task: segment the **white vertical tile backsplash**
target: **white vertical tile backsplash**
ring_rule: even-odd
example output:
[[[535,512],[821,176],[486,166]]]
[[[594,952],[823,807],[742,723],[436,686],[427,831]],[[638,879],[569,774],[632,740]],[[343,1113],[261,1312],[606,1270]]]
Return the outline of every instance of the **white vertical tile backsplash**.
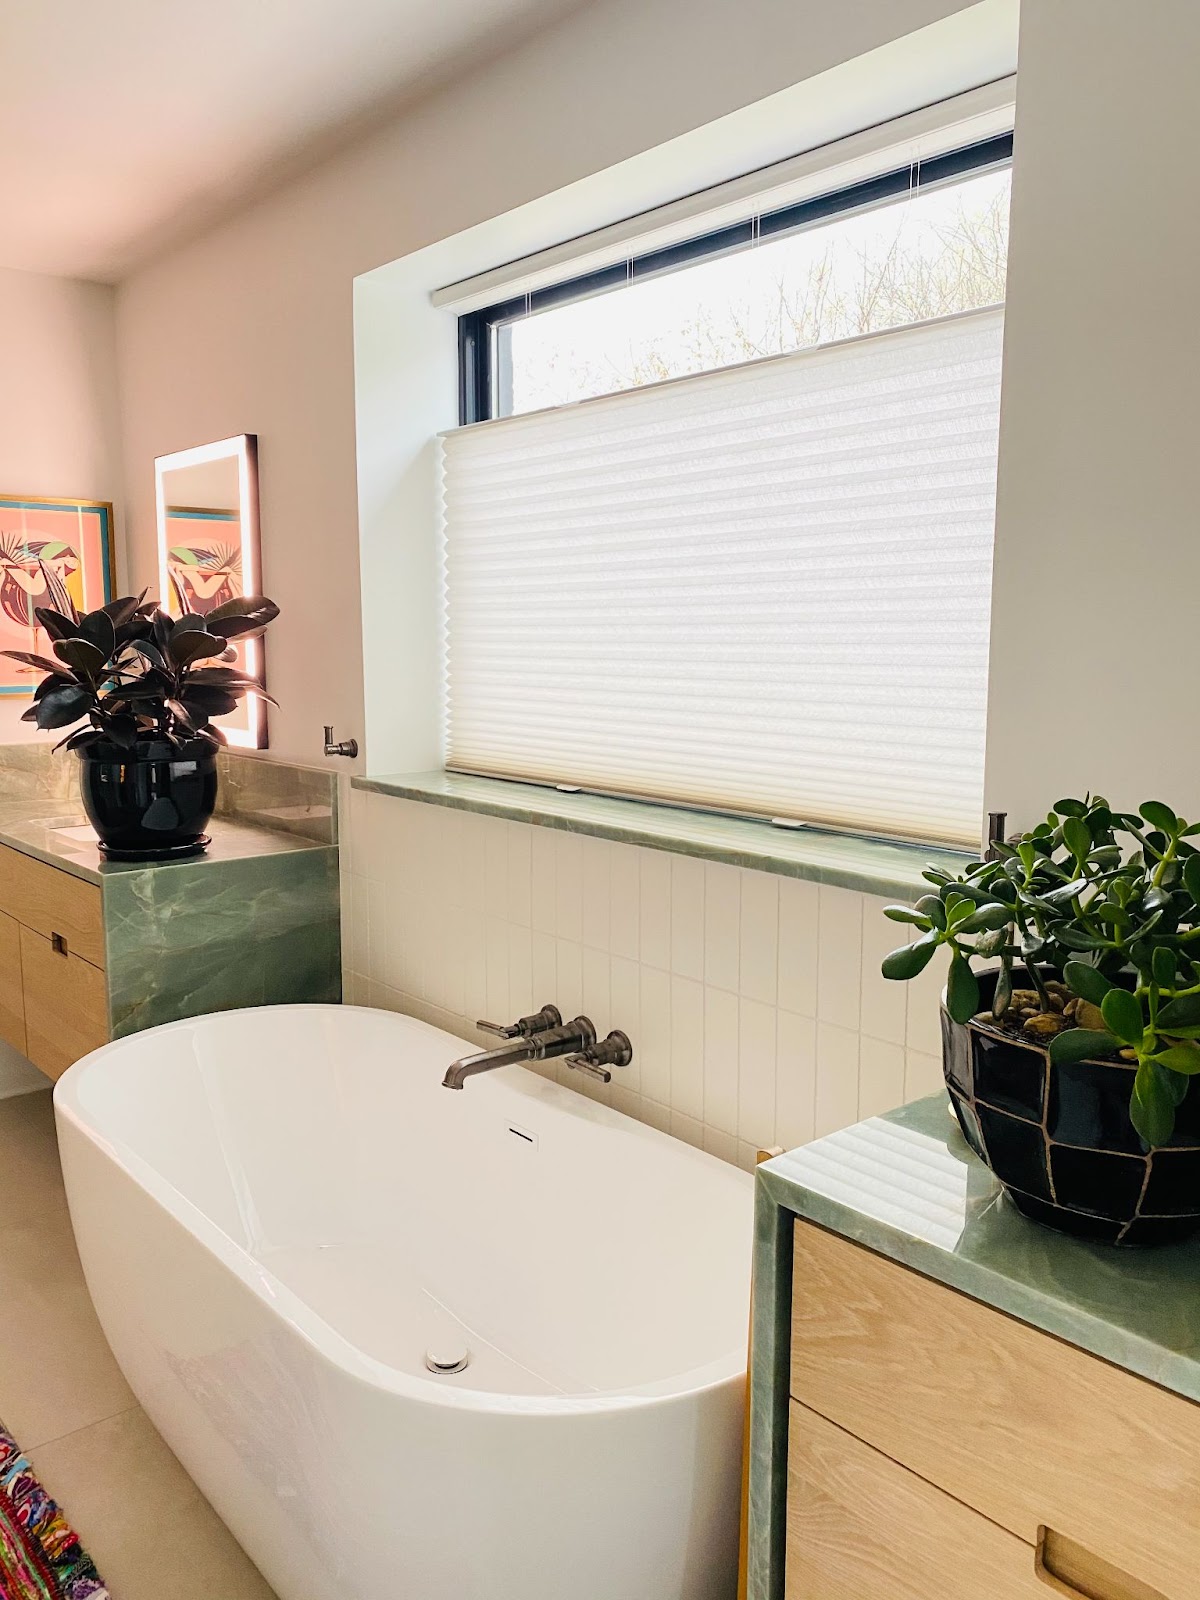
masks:
[[[861,1013],[863,912],[865,895],[822,884],[819,889],[819,938],[817,968],[817,1018],[845,1029],[859,1029]]]
[[[945,977],[938,963],[910,985],[889,984],[878,975],[879,960],[904,934],[881,916],[884,900],[811,882],[391,797],[352,791],[342,813],[346,995],[352,1001],[406,1010],[470,1037],[477,1018],[506,1022],[551,1000],[567,1015],[583,1009],[602,1032],[623,1027],[634,1041],[635,1059],[607,1088],[586,1082],[559,1062],[545,1065],[548,1075],[726,1159],[749,1165],[757,1147],[790,1147],[936,1089],[941,1080],[936,996]]]
[[[671,865],[671,969],[682,978],[703,981],[705,957],[705,927],[704,920],[705,886],[704,863],[696,858],[681,855],[668,857]]]
[[[737,993],[739,983],[741,879],[743,875],[736,867],[718,862],[705,862],[704,866],[705,888],[704,917],[704,979],[708,985],[732,993]]]
[[[672,926],[671,899],[672,857],[664,852],[639,848],[636,853],[638,860],[638,877],[640,941],[640,959],[645,966],[666,970],[670,968]]]
[[[746,1000],[773,1007],[777,1004],[779,943],[778,936],[779,909],[778,878],[772,874],[747,870],[741,874],[739,988]]]

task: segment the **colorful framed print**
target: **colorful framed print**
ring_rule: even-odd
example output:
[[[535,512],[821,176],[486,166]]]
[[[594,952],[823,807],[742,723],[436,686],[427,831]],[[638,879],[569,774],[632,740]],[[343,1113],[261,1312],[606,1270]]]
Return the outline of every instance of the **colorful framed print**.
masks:
[[[51,642],[36,621],[35,610],[50,604],[42,564],[62,580],[80,612],[99,608],[114,597],[115,554],[112,504],[107,502],[0,495],[0,648],[52,655]],[[41,674],[0,656],[0,695],[30,697]]]
[[[175,616],[188,612],[202,616],[231,599],[261,593],[256,437],[243,435],[156,459],[156,482],[161,600]],[[249,748],[267,747],[267,705],[261,696],[250,692],[235,711],[216,720],[228,743]],[[237,667],[266,687],[263,642],[261,638],[236,643]]]

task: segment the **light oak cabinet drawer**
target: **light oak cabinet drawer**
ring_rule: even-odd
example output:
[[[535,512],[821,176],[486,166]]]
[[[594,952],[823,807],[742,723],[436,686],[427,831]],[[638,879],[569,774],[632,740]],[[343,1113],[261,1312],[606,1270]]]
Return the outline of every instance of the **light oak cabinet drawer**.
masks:
[[[20,934],[19,925],[10,917],[0,911],[0,1039],[22,1054],[27,1050],[21,975]]]
[[[101,889],[5,846],[0,846],[0,911],[48,939],[58,934],[70,952],[97,967],[104,968],[105,958]]]
[[[793,1397],[1033,1547],[1044,1524],[1130,1577],[1121,1588],[1098,1588],[1100,1596],[1158,1593],[1170,1600],[1192,1600],[1200,1589],[1200,1407],[936,1283],[806,1223],[795,1225],[791,1389]],[[812,1591],[826,1600],[850,1590]]]
[[[23,925],[20,929],[20,949],[27,1055],[34,1065],[53,1079],[59,1077],[70,1065],[108,1040],[107,994],[104,973],[74,954],[58,952],[49,939]]]
[[[1050,1600],[1050,1592],[1037,1577],[1035,1549],[808,1409],[793,1403],[790,1411],[785,1600]]]

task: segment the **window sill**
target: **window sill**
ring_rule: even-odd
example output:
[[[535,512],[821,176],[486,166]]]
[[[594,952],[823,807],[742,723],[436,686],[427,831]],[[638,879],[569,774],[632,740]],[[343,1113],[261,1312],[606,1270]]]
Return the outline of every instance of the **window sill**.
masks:
[[[808,827],[790,832],[763,822],[698,813],[686,809],[558,791],[512,781],[436,772],[379,777],[353,777],[353,789],[478,813],[823,883],[868,894],[906,898],[929,888],[920,872],[930,862],[956,872],[970,859],[970,854],[932,846],[909,845]]]

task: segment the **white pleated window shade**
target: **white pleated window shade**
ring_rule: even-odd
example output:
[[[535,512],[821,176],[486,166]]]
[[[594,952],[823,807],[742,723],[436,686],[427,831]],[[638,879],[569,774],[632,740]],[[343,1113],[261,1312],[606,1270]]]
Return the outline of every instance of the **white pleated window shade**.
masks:
[[[978,845],[980,836],[1003,311],[991,308],[546,411],[458,429],[442,437],[446,580],[448,766],[461,770],[915,838]]]

